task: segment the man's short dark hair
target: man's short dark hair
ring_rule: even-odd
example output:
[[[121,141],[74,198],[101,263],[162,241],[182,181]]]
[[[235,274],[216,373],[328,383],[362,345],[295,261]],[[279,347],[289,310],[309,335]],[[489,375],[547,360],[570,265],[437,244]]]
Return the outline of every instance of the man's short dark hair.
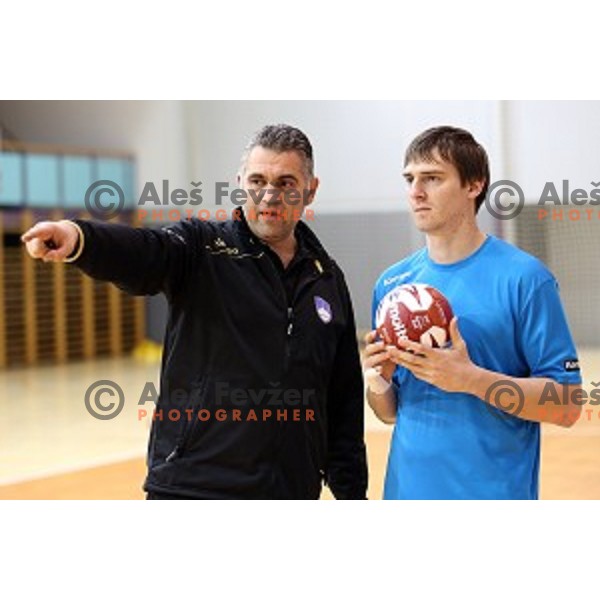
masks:
[[[475,209],[476,214],[485,199],[489,185],[490,176],[488,159],[486,151],[474,138],[471,133],[463,129],[449,126],[441,126],[428,129],[415,138],[408,147],[405,154],[404,165],[416,160],[434,161],[436,151],[442,159],[454,165],[458,172],[463,186],[478,181],[483,181],[484,185],[481,192],[476,198]]]
[[[252,149],[258,146],[277,152],[295,151],[299,154],[303,161],[305,173],[309,179],[313,177],[314,171],[314,163],[312,146],[307,136],[298,128],[286,124],[266,125],[255,133],[246,147],[242,161],[242,165],[245,165],[247,159]]]

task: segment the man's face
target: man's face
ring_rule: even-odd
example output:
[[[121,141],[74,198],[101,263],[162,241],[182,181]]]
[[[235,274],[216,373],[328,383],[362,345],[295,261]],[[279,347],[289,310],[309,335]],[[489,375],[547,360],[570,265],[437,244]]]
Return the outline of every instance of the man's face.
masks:
[[[247,202],[242,206],[251,231],[264,242],[270,244],[284,241],[292,236],[296,224],[304,212],[304,208],[312,202],[318,185],[318,179],[313,177],[310,182],[305,172],[303,160],[300,154],[294,151],[278,152],[257,146],[249,154],[242,174],[238,175],[238,183],[247,193]]]
[[[462,224],[472,222],[475,217],[475,199],[482,190],[483,182],[476,182],[462,185],[458,171],[454,165],[444,160],[436,152],[432,160],[428,162],[418,159],[407,164],[403,172],[404,177],[408,185],[408,191],[409,201],[416,227],[421,231],[428,234],[450,233],[457,230]]]

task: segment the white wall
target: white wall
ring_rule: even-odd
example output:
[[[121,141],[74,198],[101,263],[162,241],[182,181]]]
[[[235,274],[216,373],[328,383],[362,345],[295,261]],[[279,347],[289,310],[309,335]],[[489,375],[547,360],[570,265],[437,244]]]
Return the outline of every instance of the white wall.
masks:
[[[430,126],[446,124],[466,127],[488,149],[493,168],[497,169],[501,157],[495,151],[499,144],[499,103],[494,101],[483,102],[333,101],[268,101],[254,102],[244,101],[212,102],[187,102],[185,108],[188,130],[190,174],[206,183],[211,182],[211,192],[215,181],[230,181],[233,187],[243,147],[253,132],[266,124],[284,122],[302,128],[312,141],[315,153],[316,174],[322,179],[315,210],[324,213],[406,210],[403,179],[401,175],[404,150],[413,137]],[[206,203],[214,195],[204,194]]]
[[[554,101],[548,102],[526,101],[514,101],[507,104],[505,139],[507,151],[507,170],[509,178],[517,182],[523,189],[528,202],[537,203],[547,181],[556,182],[559,193],[562,179],[570,180],[571,189],[580,188],[588,191],[592,189],[591,181],[600,182],[600,101]]]

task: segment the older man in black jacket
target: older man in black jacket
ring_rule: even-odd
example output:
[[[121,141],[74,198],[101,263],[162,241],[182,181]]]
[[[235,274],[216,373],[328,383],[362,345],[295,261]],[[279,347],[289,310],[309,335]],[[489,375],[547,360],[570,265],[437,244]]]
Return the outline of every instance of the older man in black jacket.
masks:
[[[246,499],[318,499],[324,481],[338,499],[357,499],[366,497],[367,478],[363,415],[363,386],[352,305],[342,272],[299,216],[313,200],[319,182],[313,173],[312,144],[300,130],[286,125],[267,126],[257,133],[246,150],[238,180],[250,199],[224,223],[189,219],[159,230],[77,220],[39,223],[22,236],[30,255],[48,261],[69,261],[93,278],[110,281],[131,294],[166,294],[170,307],[161,369],[161,389],[149,442],[148,475],[144,486],[149,498]],[[169,420],[172,410],[178,410],[181,418]]]

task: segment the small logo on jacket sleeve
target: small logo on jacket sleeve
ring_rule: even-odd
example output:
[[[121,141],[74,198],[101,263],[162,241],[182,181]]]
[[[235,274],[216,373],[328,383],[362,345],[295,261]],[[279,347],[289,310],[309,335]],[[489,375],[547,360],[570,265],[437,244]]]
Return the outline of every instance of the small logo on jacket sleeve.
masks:
[[[327,324],[331,321],[333,316],[331,307],[329,303],[320,296],[315,296],[314,301],[317,314],[323,323]]]

